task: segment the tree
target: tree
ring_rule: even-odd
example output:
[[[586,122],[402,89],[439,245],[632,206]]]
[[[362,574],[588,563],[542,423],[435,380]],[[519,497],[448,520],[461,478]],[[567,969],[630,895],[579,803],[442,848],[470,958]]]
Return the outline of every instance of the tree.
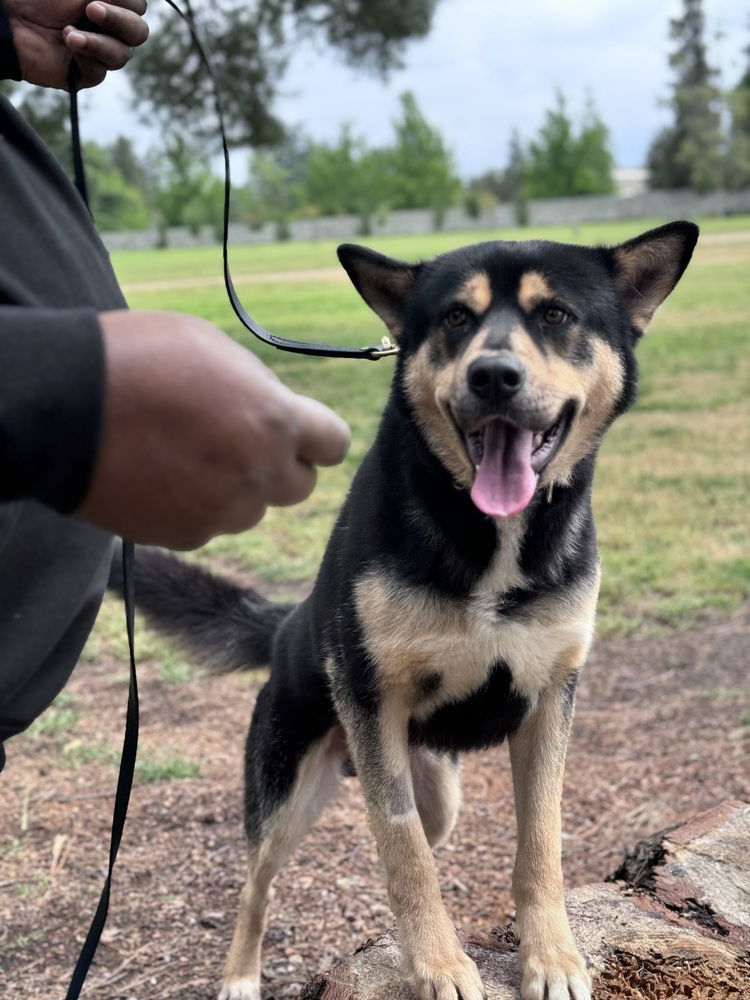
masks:
[[[728,95],[730,118],[729,132],[727,144],[725,176],[726,186],[731,189],[741,189],[750,186],[750,44],[744,49],[748,62],[744,73],[736,87]]]
[[[390,202],[389,156],[386,151],[368,148],[365,140],[352,134],[351,126],[343,125],[336,145],[317,142],[310,142],[307,164],[307,175],[304,187],[305,200],[323,215],[342,213],[357,214],[362,220],[363,231],[368,231],[372,215],[386,210]]]
[[[673,121],[655,137],[648,154],[651,186],[657,188],[690,188],[699,192],[714,190],[722,184],[721,94],[716,82],[716,73],[708,61],[705,40],[705,21],[701,0],[683,0],[683,17],[670,20],[670,36],[676,45],[669,60],[675,75],[671,97],[667,103],[672,109]]]
[[[503,170],[490,170],[470,182],[469,190],[479,196],[488,195],[502,202],[509,202],[513,204],[518,225],[526,225],[528,221],[527,158],[518,130],[512,130],[507,167]],[[478,209],[480,203],[474,202]]]
[[[523,172],[529,197],[559,197],[611,193],[614,189],[612,174],[613,159],[610,151],[608,130],[598,115],[592,99],[588,97],[583,119],[578,130],[568,113],[564,95],[558,90],[556,97],[556,106],[548,111],[536,139],[530,143]]]
[[[435,212],[436,224],[440,225],[446,209],[457,201],[461,188],[455,169],[452,155],[445,144],[440,133],[425,120],[412,93],[406,92],[401,95],[401,117],[394,122],[395,132],[395,144],[389,152],[391,204],[394,209],[430,208]]]
[[[151,187],[152,182],[146,165],[136,152],[131,140],[127,137],[120,134],[109,149],[109,159],[113,166],[118,169],[127,183],[139,189],[146,194]]]
[[[87,183],[90,207],[98,229],[102,231],[126,231],[146,228],[150,222],[148,206],[142,190],[127,180],[121,171],[113,162],[112,151],[95,143],[87,142],[83,150],[86,165]]]
[[[292,167],[283,163],[281,158],[274,153],[266,151],[257,151],[252,155],[250,180],[248,186],[248,198],[252,221],[256,223],[271,221],[276,224],[278,239],[287,239],[289,235],[289,222],[301,209],[304,203],[303,184],[295,180]]]
[[[218,231],[222,221],[223,183],[211,173],[205,154],[180,135],[168,136],[164,150],[155,160],[154,171],[156,178],[153,199],[162,229],[172,226],[187,226],[195,231],[203,225],[214,225]]]
[[[426,35],[438,0],[255,0],[201,0],[192,4],[187,0],[188,9],[194,10],[201,37],[213,59],[232,145],[272,145],[280,140],[285,129],[272,112],[273,101],[295,45],[305,38],[325,41],[357,68],[383,73],[398,64],[407,41]],[[215,133],[213,94],[209,80],[185,28],[167,9],[154,25],[151,42],[131,65],[139,105],[150,118],[156,117],[165,127],[184,130],[195,137]]]
[[[86,172],[90,207],[98,227],[105,231],[137,229],[145,228],[149,224],[148,185],[145,171],[127,139],[120,137],[110,149],[91,142],[84,143],[83,155]],[[72,176],[72,155],[69,114],[69,100],[66,95],[52,90],[4,83],[1,90],[15,100],[17,109],[42,139],[66,172]]]

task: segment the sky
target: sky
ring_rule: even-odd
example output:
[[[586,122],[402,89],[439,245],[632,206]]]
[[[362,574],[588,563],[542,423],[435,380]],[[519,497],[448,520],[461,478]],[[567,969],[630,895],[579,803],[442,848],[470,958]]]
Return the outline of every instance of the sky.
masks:
[[[566,94],[571,112],[581,112],[589,89],[610,132],[612,150],[617,167],[643,166],[651,138],[669,119],[669,111],[660,104],[670,91],[668,20],[682,10],[681,0],[535,0],[534,4],[516,0],[440,0],[429,36],[407,46],[403,68],[384,81],[344,66],[329,50],[303,46],[295,55],[275,109],[282,120],[319,140],[335,140],[344,121],[373,146],[390,141],[402,91],[412,90],[426,119],[441,130],[463,179],[506,164],[511,130],[518,127],[524,141],[534,137],[559,88]],[[159,142],[132,113],[127,81],[113,73],[107,83],[82,101],[85,137],[107,143],[121,133],[130,134],[141,151]],[[750,43],[750,0],[704,0],[711,62],[719,68],[723,85],[730,86],[744,70],[743,48]],[[160,0],[149,0],[154,9]]]

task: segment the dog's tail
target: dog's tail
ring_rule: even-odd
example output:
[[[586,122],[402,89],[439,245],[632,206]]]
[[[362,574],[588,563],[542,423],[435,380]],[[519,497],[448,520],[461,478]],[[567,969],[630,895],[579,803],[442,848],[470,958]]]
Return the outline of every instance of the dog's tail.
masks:
[[[183,561],[158,549],[139,546],[136,550],[134,576],[136,608],[160,631],[176,639],[190,650],[207,657],[207,668],[217,674],[269,665],[274,636],[279,626],[297,605],[272,603],[250,588],[243,588],[192,563]],[[123,594],[123,578],[120,552],[116,550],[112,563],[108,587]]]

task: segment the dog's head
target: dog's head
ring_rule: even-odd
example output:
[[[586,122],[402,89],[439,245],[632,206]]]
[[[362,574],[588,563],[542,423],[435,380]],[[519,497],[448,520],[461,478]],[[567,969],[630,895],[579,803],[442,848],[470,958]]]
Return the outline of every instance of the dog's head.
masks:
[[[596,448],[608,425],[634,400],[636,377],[634,348],[656,310],[673,289],[689,261],[699,233],[695,225],[681,221],[651,231],[617,247],[582,247],[542,241],[481,243],[444,254],[429,262],[409,265],[356,245],[342,245],[338,255],[359,293],[384,322],[400,347],[398,379],[414,417],[431,450],[484,513],[504,517],[521,513],[539,487],[568,481],[575,465]]]

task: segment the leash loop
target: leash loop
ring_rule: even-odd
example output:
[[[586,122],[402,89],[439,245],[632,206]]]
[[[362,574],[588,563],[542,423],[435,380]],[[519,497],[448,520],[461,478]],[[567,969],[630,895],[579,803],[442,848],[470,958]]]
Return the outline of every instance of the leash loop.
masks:
[[[225,178],[224,193],[222,254],[225,284],[230,303],[237,318],[255,337],[279,350],[313,356],[348,358],[358,358],[375,361],[398,353],[398,348],[391,344],[385,349],[382,344],[360,348],[349,348],[288,339],[277,336],[266,329],[245,310],[237,293],[232,279],[229,261],[229,229],[231,186],[230,158],[220,89],[212,65],[196,28],[195,17],[189,0],[185,0],[186,6],[184,11],[174,0],[164,0],[185,23],[212,86],[214,105],[218,121],[222,145]]]

